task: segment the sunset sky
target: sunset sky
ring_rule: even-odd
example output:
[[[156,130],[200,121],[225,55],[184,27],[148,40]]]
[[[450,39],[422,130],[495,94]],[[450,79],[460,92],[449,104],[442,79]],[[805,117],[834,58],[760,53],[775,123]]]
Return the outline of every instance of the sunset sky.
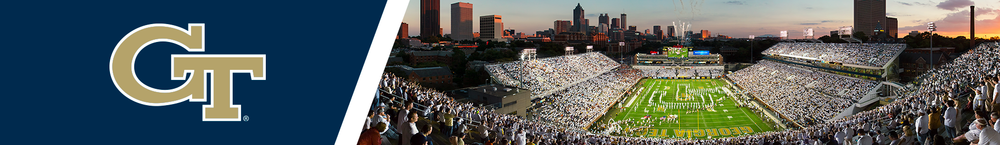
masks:
[[[802,29],[813,28],[817,37],[825,35],[839,27],[853,25],[853,0],[743,0],[739,1],[725,0],[635,0],[625,1],[579,0],[575,1],[561,0],[478,0],[456,1],[441,0],[441,26],[446,34],[450,34],[451,4],[457,2],[467,2],[473,4],[474,33],[479,31],[478,17],[485,15],[501,15],[506,28],[529,34],[552,28],[554,20],[572,20],[572,9],[579,3],[583,7],[591,25],[597,25],[599,13],[608,13],[611,18],[619,18],[621,13],[627,13],[627,24],[637,26],[639,31],[651,29],[653,25],[670,26],[673,21],[684,21],[692,24],[691,31],[708,30],[714,35],[721,34],[737,38],[745,38],[751,35],[777,34],[782,30],[788,30],[790,38],[803,38]],[[955,37],[969,35],[969,5],[975,5],[977,9],[976,37],[986,37],[1000,36],[1000,0],[889,0],[886,5],[886,15],[899,19],[899,37],[907,35],[910,31],[926,31],[926,22],[935,22],[938,27],[937,34]],[[419,35],[419,10],[420,0],[410,0],[403,21],[409,24],[409,32],[411,36]]]

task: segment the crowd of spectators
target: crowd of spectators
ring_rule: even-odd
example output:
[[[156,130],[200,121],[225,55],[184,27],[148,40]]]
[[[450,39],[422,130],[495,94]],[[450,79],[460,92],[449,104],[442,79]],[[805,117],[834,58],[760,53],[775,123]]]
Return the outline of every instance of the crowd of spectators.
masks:
[[[864,79],[862,79],[832,74],[826,72],[818,71],[814,68],[807,67],[793,64],[788,64],[765,60],[760,62],[760,64],[765,64],[774,70],[778,70],[772,75],[782,77],[797,84],[820,91],[828,95],[836,96],[855,101],[858,101],[870,91],[878,86],[880,82]]]
[[[434,120],[445,120],[433,114],[457,114],[455,118],[468,119],[475,123],[458,123],[449,140],[466,138],[465,133],[476,133],[475,138],[483,138],[476,143],[487,144],[636,144],[644,145],[661,144],[872,144],[1000,144],[1000,135],[997,131],[1000,108],[999,86],[996,80],[1000,80],[1000,47],[1000,43],[984,43],[964,54],[951,63],[940,66],[921,77],[913,85],[913,91],[893,99],[890,103],[843,118],[789,130],[763,132],[756,134],[735,137],[700,140],[672,139],[595,135],[576,128],[560,127],[536,120],[505,114],[499,114],[468,103],[460,103],[438,91],[424,88],[416,84],[388,74],[383,77],[380,88],[388,97],[378,96],[367,119],[361,139],[390,139],[402,141],[401,137],[408,136],[405,144],[427,142],[418,137],[442,134],[438,132],[427,133],[410,124],[422,116]],[[769,65],[755,65],[730,75],[739,84],[755,95],[763,95],[798,101],[764,101],[771,105],[783,105],[790,109],[806,108],[820,110],[824,106],[840,106],[835,102],[847,102],[834,97],[824,96],[820,93],[792,85],[787,80],[757,73],[771,73],[759,70],[768,69]],[[817,103],[801,96],[811,96],[829,101]],[[411,103],[429,107],[425,111],[411,107]],[[393,130],[393,125],[410,128]],[[398,124],[383,120],[400,120]],[[390,116],[397,114],[409,114],[412,118],[406,115]],[[822,112],[811,112],[822,116]],[[456,140],[451,144],[460,144]]]
[[[674,69],[639,69],[644,77],[662,77],[671,78],[684,76],[685,77],[715,77],[722,76],[723,70],[721,69]]]
[[[875,67],[882,67],[890,61],[890,59],[905,49],[906,44],[886,43],[792,43],[785,42],[776,44],[761,53],[764,55],[785,55],[812,58],[824,61]]]
[[[677,71],[674,69],[640,69],[643,74],[643,76],[650,77],[668,77],[670,78],[677,77]]]
[[[517,61],[506,63],[486,65],[485,69],[497,80],[493,81],[505,85],[532,90],[533,95],[538,95],[550,90],[558,90],[576,82],[585,80],[587,78],[602,74],[620,65],[620,64],[600,53],[585,53],[583,54],[562,56],[531,60]]]
[[[638,70],[632,69],[622,69],[613,71],[583,82],[559,92],[543,97],[546,100],[541,107],[533,109],[532,114],[536,115],[537,119],[548,122],[558,126],[584,129],[596,119],[606,113],[607,109],[623,96],[623,93],[633,87],[642,77]]]
[[[721,76],[722,74],[722,69],[692,69],[695,70],[698,77],[714,77]]]
[[[777,112],[797,122],[806,124],[821,123],[834,117],[845,108],[853,104],[852,101],[838,97],[830,96],[792,82],[787,79],[788,75],[779,75],[780,72],[786,72],[790,69],[780,64],[764,60],[757,64],[727,75],[735,84],[770,106]]]

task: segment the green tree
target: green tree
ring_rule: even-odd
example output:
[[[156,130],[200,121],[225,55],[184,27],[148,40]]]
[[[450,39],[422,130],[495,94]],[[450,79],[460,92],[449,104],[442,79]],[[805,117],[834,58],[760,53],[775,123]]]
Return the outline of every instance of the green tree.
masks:
[[[488,80],[489,76],[485,71],[481,71],[469,70],[471,71],[466,71],[463,75],[464,77],[461,82],[462,86],[464,87],[477,86],[481,84],[485,84],[487,78]]]
[[[869,37],[863,32],[855,32],[853,35],[853,37],[858,39],[862,41],[863,42],[868,42]]]
[[[464,52],[458,49],[453,49],[452,52],[453,52],[451,65],[450,68],[455,75],[455,79],[454,82],[461,82],[462,75],[464,75],[467,67],[468,62],[466,58],[466,56]]]
[[[398,53],[397,53],[396,57],[398,57],[402,58],[403,62],[405,62],[407,64],[413,63],[410,60],[411,56],[408,54],[404,52],[400,52]]]
[[[401,68],[396,67],[392,67],[390,68],[386,68],[385,67],[384,72],[389,72],[396,75],[396,76],[404,78],[407,78],[409,74],[404,73]]]
[[[437,43],[441,41],[441,38],[436,36],[432,36],[428,37],[422,37],[420,40],[424,43]]]
[[[478,52],[473,52],[472,55],[471,53],[467,59],[470,60],[483,60],[482,58],[482,54],[481,54]]]
[[[404,46],[403,39],[396,39],[394,42],[393,46],[391,47],[394,48],[403,48]]]
[[[498,46],[498,42],[490,40],[486,41],[477,43],[479,45],[477,49],[477,51],[483,51],[489,48],[494,48]]]
[[[554,43],[544,43],[538,49],[537,54],[544,56],[556,56],[561,55],[565,53],[565,47],[562,45]]]

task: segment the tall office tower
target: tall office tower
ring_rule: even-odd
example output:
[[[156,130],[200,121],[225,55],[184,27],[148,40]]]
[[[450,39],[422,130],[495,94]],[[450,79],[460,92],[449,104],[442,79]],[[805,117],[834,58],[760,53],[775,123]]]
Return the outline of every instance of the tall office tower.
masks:
[[[864,32],[868,36],[872,36],[874,33],[876,25],[880,25],[879,22],[886,22],[886,0],[854,0],[854,32]],[[882,27],[885,28],[884,24]]]
[[[610,20],[609,16],[606,14],[600,14],[599,19],[599,24],[603,23],[604,24],[610,24],[609,20],[610,22]]]
[[[627,17],[625,13],[623,13],[621,14],[620,23],[621,27],[623,30],[627,30],[628,28],[626,27],[628,27],[627,23],[626,18]]]
[[[572,25],[572,22],[570,21],[561,20],[557,20],[554,22],[554,26],[555,34],[558,34],[564,32],[568,32]]]
[[[441,35],[440,30],[441,29],[440,24],[440,0],[421,0],[420,17],[420,33],[421,37],[428,37]]]
[[[399,31],[397,34],[397,38],[395,39],[405,39],[409,38],[408,33],[408,24],[404,22],[402,23],[401,23]]]
[[[897,18],[887,17],[886,27],[886,32],[888,32],[889,37],[894,39],[897,38],[898,34],[898,22]]]
[[[463,2],[459,2],[451,4],[451,36],[453,40],[473,40],[472,31],[473,33],[473,15],[472,13],[473,9],[473,5],[469,3]]]
[[[497,40],[502,39],[503,35],[503,28],[502,17],[499,15],[487,15],[480,17],[480,39],[485,40]]]
[[[575,32],[579,32],[586,33],[588,27],[585,23],[585,15],[584,10],[580,4],[578,2],[578,4],[573,11],[573,23],[574,23],[573,27],[573,31]]]
[[[711,32],[708,30],[701,30],[701,35],[702,33],[701,37],[702,39],[706,39],[711,37]]]
[[[612,18],[611,21],[611,28],[617,28],[621,29],[622,28],[619,22],[620,22],[620,19],[618,18]]]
[[[664,39],[663,32],[663,31],[659,25],[654,25],[653,28],[653,30],[658,40],[659,39]]]
[[[609,29],[609,25],[605,23],[602,23],[597,26],[598,31],[597,29],[598,34],[599,33],[602,33],[607,34]]]
[[[675,27],[673,26],[667,26],[667,33],[666,37],[676,37],[675,34]]]
[[[624,31],[619,27],[613,27],[611,28],[610,28],[607,35],[609,40],[612,41],[625,41],[624,36]]]

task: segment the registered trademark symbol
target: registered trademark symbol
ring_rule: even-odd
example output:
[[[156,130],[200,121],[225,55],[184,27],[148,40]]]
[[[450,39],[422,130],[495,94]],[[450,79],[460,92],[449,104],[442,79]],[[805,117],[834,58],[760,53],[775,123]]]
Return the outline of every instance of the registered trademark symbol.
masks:
[[[248,115],[244,115],[242,118],[243,121],[246,122],[249,120],[249,119]]]

